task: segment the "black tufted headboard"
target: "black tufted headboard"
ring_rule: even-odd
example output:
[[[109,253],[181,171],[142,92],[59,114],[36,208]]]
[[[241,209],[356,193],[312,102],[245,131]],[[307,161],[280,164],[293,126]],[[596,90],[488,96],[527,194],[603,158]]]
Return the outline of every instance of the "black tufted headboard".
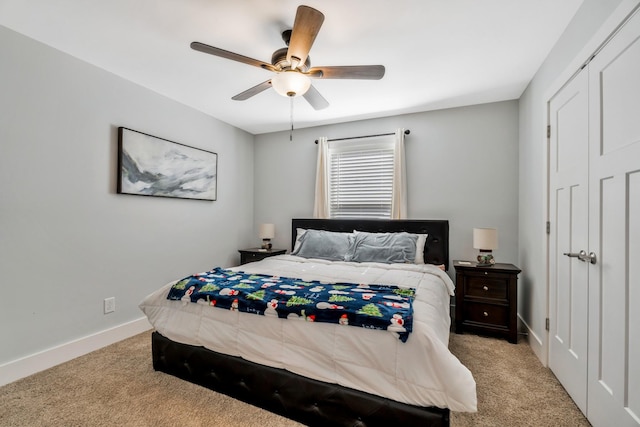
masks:
[[[449,262],[449,225],[448,220],[416,220],[412,219],[402,220],[362,219],[292,219],[292,248],[294,247],[297,228],[323,230],[341,232],[350,232],[354,230],[370,232],[397,232],[404,231],[419,234],[428,234],[424,255],[426,263],[439,265],[443,264],[448,270]]]

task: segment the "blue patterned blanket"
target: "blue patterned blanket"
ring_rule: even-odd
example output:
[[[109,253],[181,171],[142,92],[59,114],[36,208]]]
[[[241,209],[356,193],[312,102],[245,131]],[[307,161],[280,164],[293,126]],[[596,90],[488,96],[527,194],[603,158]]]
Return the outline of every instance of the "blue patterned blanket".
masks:
[[[224,309],[289,319],[293,318],[317,322],[324,322],[355,326],[372,329],[386,330],[397,333],[401,341],[405,343],[412,328],[414,290],[389,285],[337,283],[325,283],[318,281],[305,281],[298,279],[265,275],[249,274],[218,268],[184,278],[172,286],[167,297],[170,300],[185,300],[195,303],[202,303]]]

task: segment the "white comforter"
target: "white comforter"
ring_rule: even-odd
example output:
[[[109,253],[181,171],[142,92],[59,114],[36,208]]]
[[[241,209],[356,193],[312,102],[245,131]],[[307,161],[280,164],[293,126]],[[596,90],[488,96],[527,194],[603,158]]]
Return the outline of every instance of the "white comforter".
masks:
[[[448,349],[450,321],[449,304],[454,288],[450,278],[434,265],[420,265],[334,262],[307,259],[289,255],[281,255],[238,267],[233,270],[331,282],[336,282],[389,284],[416,288],[413,330],[406,343],[402,343],[392,332],[268,317],[225,310],[200,304],[165,299],[172,282],[142,300],[140,307],[156,330],[166,337],[177,342],[205,347],[214,351],[243,358],[261,364],[283,369],[317,380],[338,384],[413,405],[447,407],[454,411],[475,412],[477,404],[475,382],[470,372]]]

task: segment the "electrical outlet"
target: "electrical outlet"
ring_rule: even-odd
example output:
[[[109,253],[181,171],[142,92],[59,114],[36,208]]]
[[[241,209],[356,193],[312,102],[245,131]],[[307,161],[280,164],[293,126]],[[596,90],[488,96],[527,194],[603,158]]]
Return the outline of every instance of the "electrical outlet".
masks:
[[[115,311],[115,297],[112,297],[104,299],[104,314],[107,314]]]

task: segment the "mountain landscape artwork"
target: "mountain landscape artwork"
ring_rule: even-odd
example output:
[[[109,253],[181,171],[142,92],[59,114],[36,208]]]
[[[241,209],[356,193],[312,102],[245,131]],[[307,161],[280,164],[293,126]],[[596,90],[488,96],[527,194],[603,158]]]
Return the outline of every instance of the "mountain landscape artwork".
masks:
[[[118,134],[118,193],[151,196],[209,200],[214,201],[217,197],[217,154],[212,152],[188,146],[129,129],[120,126]]]

